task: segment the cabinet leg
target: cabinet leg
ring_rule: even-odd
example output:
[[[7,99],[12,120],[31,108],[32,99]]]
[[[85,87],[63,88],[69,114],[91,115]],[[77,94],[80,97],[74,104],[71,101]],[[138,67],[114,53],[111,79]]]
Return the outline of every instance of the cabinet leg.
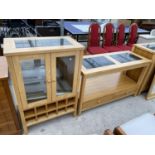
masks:
[[[28,134],[28,127],[24,126],[23,129],[23,134],[26,135]]]
[[[75,118],[77,115],[77,111],[75,109],[75,113],[74,111],[73,115]]]

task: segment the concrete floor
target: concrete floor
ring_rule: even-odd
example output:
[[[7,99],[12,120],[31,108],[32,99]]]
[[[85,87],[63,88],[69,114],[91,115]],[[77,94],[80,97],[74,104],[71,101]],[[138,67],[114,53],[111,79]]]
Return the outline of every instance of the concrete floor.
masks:
[[[113,128],[122,124],[144,113],[148,112],[155,113],[155,98],[154,100],[150,100],[148,101],[144,98],[146,94],[145,94],[135,97],[131,96],[114,102],[110,103],[82,113],[81,115],[77,117],[73,117],[73,115],[67,115],[51,120],[45,122],[31,127],[29,129],[29,134],[32,135],[47,135],[45,134],[52,135],[89,135],[93,134],[101,135],[105,129],[109,129],[108,128],[113,130]]]

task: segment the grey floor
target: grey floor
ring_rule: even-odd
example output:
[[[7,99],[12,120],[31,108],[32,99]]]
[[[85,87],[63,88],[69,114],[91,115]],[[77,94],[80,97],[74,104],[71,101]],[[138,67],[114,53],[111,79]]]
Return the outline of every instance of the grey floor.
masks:
[[[68,115],[58,118],[33,126],[29,128],[29,134],[32,135],[36,134],[41,135],[47,134],[52,135],[92,135],[96,134],[98,135],[102,134],[105,129],[112,129],[117,126],[142,114],[148,112],[155,113],[155,99],[153,100],[148,100],[150,101],[145,100],[145,94],[139,96],[135,97],[131,96],[102,106],[96,108],[82,113],[81,115],[77,117],[73,117],[73,115]]]

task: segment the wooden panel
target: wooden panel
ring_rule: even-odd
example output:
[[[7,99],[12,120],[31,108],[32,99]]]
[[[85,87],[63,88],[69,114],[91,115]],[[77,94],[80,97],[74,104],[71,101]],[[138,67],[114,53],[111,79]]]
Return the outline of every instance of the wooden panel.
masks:
[[[2,56],[0,56],[0,79],[4,79],[8,77],[8,67],[6,57]]]
[[[10,91],[8,84],[7,78],[0,81],[0,134],[18,134],[20,131],[19,123],[17,118],[15,110],[11,96]]]
[[[113,93],[117,93],[119,91],[126,89],[134,88],[136,87],[136,83],[131,79],[119,72],[118,73],[108,74],[99,76],[91,77],[93,78],[88,78],[86,83],[84,99],[84,102],[90,100],[94,99],[92,98],[97,98],[103,96]]]
[[[96,99],[85,102],[82,104],[82,111],[83,111],[99,106],[106,104],[119,99],[123,98],[127,96],[132,95],[134,94],[136,89],[134,88],[129,88],[131,89],[126,89],[126,92],[125,90],[121,91],[119,91],[116,93],[112,93],[106,96],[101,97]]]
[[[148,99],[152,99],[155,98],[155,75],[152,81],[152,83],[149,90],[146,98]]]
[[[148,70],[146,75],[143,81],[143,85],[142,83],[140,90],[139,88],[139,94],[143,91],[148,90],[150,86],[154,75],[155,67],[155,53],[153,52],[152,51],[152,50],[142,47],[142,45],[135,45],[133,52],[142,56],[151,60],[151,63]]]

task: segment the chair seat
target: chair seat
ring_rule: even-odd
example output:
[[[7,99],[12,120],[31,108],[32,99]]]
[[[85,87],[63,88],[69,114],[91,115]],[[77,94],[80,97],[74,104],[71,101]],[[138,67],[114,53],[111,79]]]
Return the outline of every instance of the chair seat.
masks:
[[[121,51],[118,47],[114,46],[105,46],[103,47],[106,51],[110,52],[114,52]]]
[[[99,54],[106,53],[108,52],[104,49],[100,47],[89,47],[88,50],[89,53],[92,54]]]
[[[128,135],[155,135],[155,116],[153,114],[147,113],[145,114],[144,114],[124,124],[120,126],[123,131]]]
[[[132,45],[118,45],[117,47],[121,50],[119,51],[123,51],[130,50],[131,52],[132,46]]]

